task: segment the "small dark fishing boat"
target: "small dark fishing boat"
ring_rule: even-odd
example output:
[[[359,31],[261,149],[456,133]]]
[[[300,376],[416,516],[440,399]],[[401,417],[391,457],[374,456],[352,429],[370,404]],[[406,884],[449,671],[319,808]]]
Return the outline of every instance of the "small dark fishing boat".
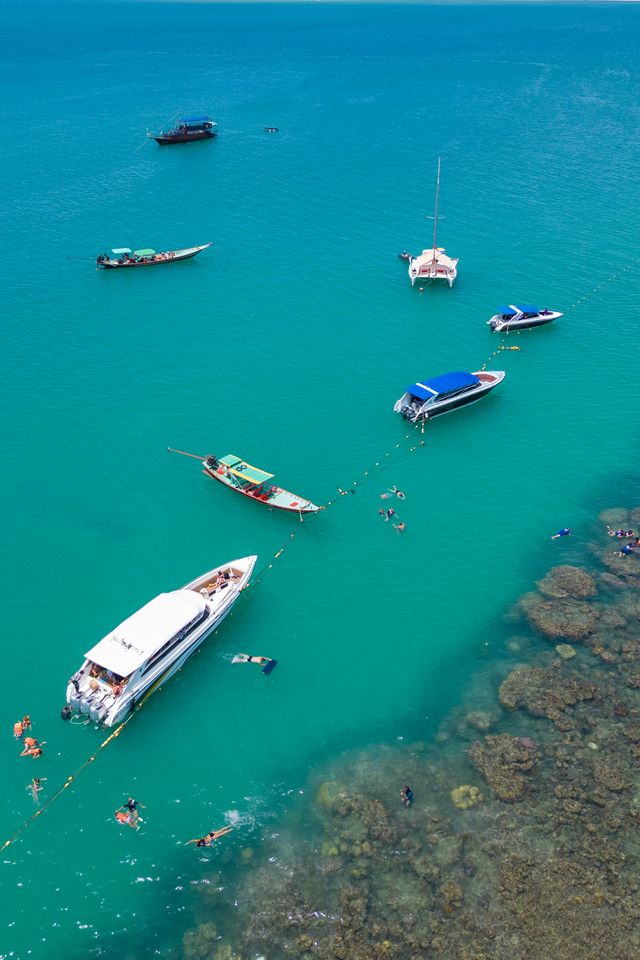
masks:
[[[269,133],[275,133],[279,132],[279,128],[275,127],[264,127],[264,132]]]
[[[203,116],[199,117],[187,117],[179,119],[175,127],[166,132],[162,131],[158,134],[149,134],[147,135],[161,145],[190,142],[196,140],[209,139],[215,137],[217,124],[208,117]]]
[[[157,252],[149,248],[133,251],[129,248],[116,248],[111,251],[112,257],[108,254],[100,254],[96,260],[96,268],[111,269],[137,267],[173,262],[190,258],[195,256],[212,245],[208,243],[203,245],[171,251]]]

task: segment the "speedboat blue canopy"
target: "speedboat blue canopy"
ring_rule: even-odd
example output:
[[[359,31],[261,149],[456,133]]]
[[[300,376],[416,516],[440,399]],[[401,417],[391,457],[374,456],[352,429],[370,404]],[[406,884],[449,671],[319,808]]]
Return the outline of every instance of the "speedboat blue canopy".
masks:
[[[182,122],[186,124],[193,124],[210,122],[210,118],[207,116],[197,116],[195,117],[186,117],[182,118]]]
[[[450,393],[466,387],[476,386],[480,383],[479,379],[471,373],[459,371],[449,373],[420,382],[414,384],[408,387],[406,392],[420,399],[427,400],[437,395]]]
[[[539,314],[539,308],[535,306],[528,304],[517,304],[515,305],[520,312],[530,314]]]
[[[498,308],[497,313],[502,316],[515,316],[516,312],[511,306],[502,306]]]

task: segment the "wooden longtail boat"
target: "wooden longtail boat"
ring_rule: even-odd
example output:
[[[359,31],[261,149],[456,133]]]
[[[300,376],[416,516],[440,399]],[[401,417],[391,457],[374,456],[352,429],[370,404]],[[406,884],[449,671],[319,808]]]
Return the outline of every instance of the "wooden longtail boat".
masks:
[[[231,489],[272,508],[298,513],[315,513],[324,508],[271,483],[273,475],[250,465],[245,461],[232,454],[219,458],[212,455],[204,457],[169,448],[170,451],[192,457],[201,461],[205,475],[222,483]]]
[[[133,251],[129,248],[116,248],[111,251],[112,257],[108,254],[100,254],[96,260],[96,268],[109,269],[139,267],[173,262],[190,258],[195,256],[212,245],[210,242],[203,245],[171,251],[159,252],[149,248],[145,248]]]
[[[216,123],[206,116],[200,117],[188,117],[179,119],[175,127],[166,132],[162,131],[158,134],[148,134],[149,138],[154,139],[159,145],[167,145],[205,139],[210,139],[216,136]]]

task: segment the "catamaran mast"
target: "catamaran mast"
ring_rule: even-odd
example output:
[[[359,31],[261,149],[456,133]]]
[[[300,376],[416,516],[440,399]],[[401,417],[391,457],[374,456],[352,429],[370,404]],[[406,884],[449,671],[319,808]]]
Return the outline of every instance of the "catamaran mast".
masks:
[[[436,192],[435,207],[434,224],[433,247],[433,258],[435,261],[437,244],[437,231],[438,213],[439,197],[440,175],[440,168],[441,160],[439,156],[438,160],[437,171]]]

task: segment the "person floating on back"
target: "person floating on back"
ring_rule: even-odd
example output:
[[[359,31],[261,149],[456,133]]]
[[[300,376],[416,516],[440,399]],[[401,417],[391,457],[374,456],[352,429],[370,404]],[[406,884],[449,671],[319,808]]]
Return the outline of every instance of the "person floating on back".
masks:
[[[199,838],[195,838],[187,841],[185,845],[193,844],[197,847],[208,847],[220,837],[232,831],[234,827],[230,826],[226,826],[217,830],[210,831],[206,836]]]
[[[573,533],[570,528],[563,528],[555,534],[551,536],[551,539],[556,539],[562,537],[569,536]]]

